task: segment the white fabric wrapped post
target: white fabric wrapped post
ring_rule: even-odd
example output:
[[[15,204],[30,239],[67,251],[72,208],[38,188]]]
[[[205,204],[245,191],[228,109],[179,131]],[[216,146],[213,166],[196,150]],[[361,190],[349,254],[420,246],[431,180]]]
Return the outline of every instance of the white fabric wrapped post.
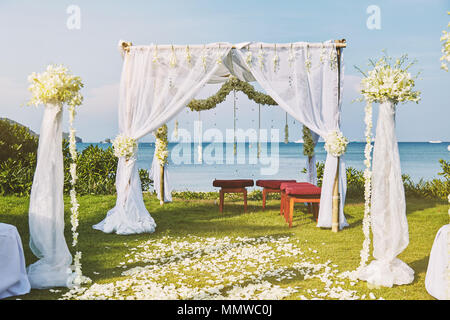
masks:
[[[40,260],[27,267],[28,275],[32,288],[45,288],[63,286],[68,286],[67,281],[71,273],[69,269],[72,262],[72,257],[67,246],[64,235],[64,208],[63,191],[64,179],[62,145],[62,108],[60,104],[52,105],[48,104],[45,109],[41,126],[37,156],[37,164],[30,196],[29,215],[30,237],[30,247],[32,251]]]
[[[449,281],[447,278],[446,274],[448,270],[449,259],[448,238],[450,231],[450,223],[440,228],[436,235],[431,251],[425,280],[425,286],[428,293],[437,299],[442,300],[446,300],[450,299],[450,294]]]
[[[159,185],[160,187],[160,162],[155,152],[152,163],[149,175],[149,178],[153,180],[153,184],[154,190],[155,190],[157,195],[157,199],[161,200],[160,190]],[[168,166],[164,166],[164,202],[172,202],[172,187],[170,184],[170,182]]]
[[[5,223],[0,223],[0,299],[29,293],[31,288],[26,272],[25,261],[21,239],[16,227]]]
[[[359,278],[377,286],[391,287],[395,285],[410,284],[414,279],[414,270],[402,261],[396,257],[409,245],[408,223],[406,216],[406,206],[398,148],[395,132],[395,104],[389,100],[380,104],[373,155],[372,197],[371,206],[371,221],[373,236],[373,255],[376,259],[359,271]]]
[[[231,44],[223,43],[200,46],[129,46],[124,58],[119,96],[119,131],[128,137],[138,140],[174,118],[210,79],[231,49]],[[118,164],[116,180],[117,197],[116,206],[108,212],[106,218],[101,222],[93,227],[104,232],[122,234],[131,234],[147,232],[154,232],[156,224],[145,207],[142,196],[141,185],[135,159],[127,160],[121,157]]]
[[[305,125],[320,136],[325,137],[333,130],[339,130],[340,106],[339,93],[342,88],[339,83],[339,71],[335,43],[331,42],[320,44],[309,44],[300,42],[289,45],[269,45],[262,43],[242,44],[237,51],[237,56],[234,56],[235,64],[240,68],[233,68],[240,71],[234,74],[239,77],[244,66],[249,69],[256,80],[262,87],[278,104],[284,110],[295,119]],[[332,202],[332,194],[338,159],[328,153],[325,166],[320,205],[319,218],[317,226],[331,228]],[[339,224],[340,229],[348,225],[343,212],[345,201],[346,182],[344,161],[340,161],[339,182],[340,197]],[[243,81],[249,78],[241,76]]]

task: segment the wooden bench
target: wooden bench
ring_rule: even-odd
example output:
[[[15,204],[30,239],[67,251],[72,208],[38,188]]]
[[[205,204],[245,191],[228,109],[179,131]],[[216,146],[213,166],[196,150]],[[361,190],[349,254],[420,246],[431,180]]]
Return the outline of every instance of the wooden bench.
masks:
[[[282,198],[280,212],[282,214],[284,213],[285,220],[289,223],[289,227],[292,227],[293,214],[294,208],[294,203],[308,203],[308,211],[313,213],[314,217],[317,221],[318,217],[321,193],[321,188],[309,183],[287,183],[280,186]]]
[[[281,191],[280,187],[282,183],[292,182],[296,183],[296,180],[257,180],[256,182],[256,186],[263,187],[263,192],[262,190],[263,196],[263,210],[264,210],[266,206],[266,202],[267,194],[270,193],[280,193],[281,195]]]
[[[254,181],[249,179],[240,179],[236,180],[213,180],[213,187],[220,187],[220,197],[219,210],[222,214],[224,205],[224,193],[243,193],[244,203],[244,212],[248,211],[247,210],[247,191],[246,187],[250,187],[254,185]]]

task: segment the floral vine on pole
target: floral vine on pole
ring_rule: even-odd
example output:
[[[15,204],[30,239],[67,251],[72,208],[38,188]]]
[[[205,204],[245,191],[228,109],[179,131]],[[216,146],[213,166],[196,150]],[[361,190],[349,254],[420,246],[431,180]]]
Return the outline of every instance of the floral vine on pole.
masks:
[[[79,225],[78,216],[79,218],[79,204],[77,200],[75,188],[77,177],[76,169],[77,171],[76,131],[73,124],[76,114],[76,107],[80,106],[83,101],[83,97],[80,92],[81,88],[84,86],[80,77],[72,75],[68,69],[62,65],[49,65],[44,73],[38,74],[33,72],[28,78],[30,85],[28,88],[32,95],[28,105],[54,104],[62,108],[63,104],[68,104],[69,116],[69,149],[72,161],[70,165],[71,184],[70,197],[71,205],[72,245],[75,249],[78,243],[78,234],[77,229]],[[90,279],[82,275],[81,264],[81,259],[82,253],[77,250],[74,257],[74,264],[68,272],[72,273],[68,281],[68,286],[79,286],[84,283],[91,283]]]
[[[168,154],[169,156],[168,147],[168,129],[166,124],[163,125],[155,131],[156,142],[155,143],[156,150],[155,148],[156,155],[159,161],[161,166],[167,165],[168,161]]]
[[[441,51],[443,55],[440,59],[442,61],[441,68],[447,71],[448,71],[448,65],[446,64],[450,63],[450,32],[449,32],[445,30],[442,32],[443,34],[440,39],[441,42],[443,42]],[[450,21],[447,26],[448,27],[450,28]],[[450,16],[450,10],[448,13]]]

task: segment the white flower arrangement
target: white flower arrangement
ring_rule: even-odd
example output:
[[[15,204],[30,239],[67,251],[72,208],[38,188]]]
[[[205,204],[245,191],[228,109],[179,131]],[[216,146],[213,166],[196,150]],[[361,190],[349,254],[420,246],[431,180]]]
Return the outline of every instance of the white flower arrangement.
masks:
[[[113,141],[113,143],[114,155],[119,158],[124,157],[128,160],[135,157],[136,152],[138,147],[137,144],[136,140],[123,134],[119,134]]]
[[[441,66],[441,68],[447,71],[448,71],[448,63],[450,63],[450,33],[445,30],[442,32],[443,34],[440,39],[441,42],[443,42],[441,51],[443,55],[440,59],[442,61]],[[450,21],[447,26],[448,27],[450,28]],[[450,16],[450,11],[448,13]]]
[[[169,156],[168,147],[168,129],[166,124],[165,124],[159,128],[158,129],[155,133],[156,140],[155,145],[155,149],[156,155],[159,161],[162,166],[166,165],[168,162],[168,154]]]
[[[80,77],[72,75],[67,68],[62,65],[49,65],[44,73],[38,74],[33,72],[28,78],[30,85],[28,89],[31,92],[32,96],[28,104],[37,106],[41,104],[56,104],[61,105],[66,104],[73,107],[81,105],[84,97],[79,92],[83,86],[83,84]]]
[[[382,102],[386,100],[390,100],[394,102],[394,104],[411,101],[418,103],[420,99],[420,91],[413,91],[415,84],[415,79],[417,76],[413,77],[408,71],[411,66],[416,62],[414,61],[404,66],[407,63],[408,59],[407,55],[403,55],[392,63],[392,58],[384,56],[376,62],[369,60],[373,69],[367,73],[363,72],[361,69],[357,68],[364,76],[361,82],[361,93],[364,100],[369,103],[378,102]]]
[[[324,147],[327,152],[336,157],[338,157],[345,153],[347,147],[348,141],[348,139],[343,136],[342,132],[341,132],[337,130],[332,130],[328,135],[325,140],[325,143]]]

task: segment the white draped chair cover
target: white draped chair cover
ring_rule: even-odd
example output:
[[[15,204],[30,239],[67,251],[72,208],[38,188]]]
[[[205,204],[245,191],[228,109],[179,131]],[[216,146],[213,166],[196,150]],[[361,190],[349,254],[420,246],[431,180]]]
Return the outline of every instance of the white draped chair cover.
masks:
[[[28,266],[27,270],[30,283],[32,288],[45,288],[63,286],[69,286],[67,282],[71,273],[69,269],[72,262],[72,257],[67,246],[64,235],[64,206],[63,193],[64,179],[62,145],[62,105],[46,105],[41,126],[37,156],[37,164],[34,176],[30,197],[29,211],[30,249],[40,260]]]
[[[437,299],[442,300],[450,300],[450,283],[448,277],[448,273],[450,261],[449,239],[448,238],[450,234],[450,224],[446,224],[439,229],[435,237],[430,254],[429,259],[425,280],[425,287],[428,293]]]
[[[161,199],[160,180],[160,161],[157,157],[156,152],[155,152],[149,174],[149,178],[153,180],[153,189],[155,190],[157,195],[157,199]],[[165,164],[164,169],[164,197],[163,202],[172,202],[172,191],[173,189],[170,183],[169,166]]]
[[[233,45],[226,43],[216,43],[199,46],[134,46],[130,47],[128,53],[123,55],[124,59],[119,96],[119,132],[137,140],[150,133],[169,121],[178,114],[208,81],[216,71]],[[108,212],[105,219],[92,227],[107,233],[130,234],[146,232],[150,233],[155,230],[156,224],[145,207],[142,196],[141,186],[135,157],[127,160],[123,157],[119,159],[116,180],[117,198],[115,207]]]
[[[241,75],[245,81],[249,79],[244,67],[248,68],[255,79],[261,86],[278,104],[283,109],[295,119],[308,127],[312,131],[325,139],[332,130],[339,130],[340,112],[342,97],[342,80],[340,84],[335,44],[330,41],[322,44],[311,44],[300,42],[287,45],[277,45],[261,43],[241,44],[236,55],[238,59],[233,59],[234,65],[239,65],[237,76]],[[326,160],[323,181],[318,222],[317,227],[332,228],[332,194],[338,159],[328,153]],[[343,210],[345,202],[346,184],[345,165],[341,156],[339,175],[340,209],[339,214],[339,229],[348,226]],[[340,77],[343,79],[342,68]]]
[[[371,224],[373,236],[373,255],[375,260],[360,271],[359,278],[377,286],[384,286],[389,287],[411,283],[414,279],[414,271],[405,263],[396,257],[408,246],[409,242],[408,224],[406,214],[406,206],[397,141],[395,133],[395,105],[390,101],[380,103],[373,154],[372,196],[371,203]]]

